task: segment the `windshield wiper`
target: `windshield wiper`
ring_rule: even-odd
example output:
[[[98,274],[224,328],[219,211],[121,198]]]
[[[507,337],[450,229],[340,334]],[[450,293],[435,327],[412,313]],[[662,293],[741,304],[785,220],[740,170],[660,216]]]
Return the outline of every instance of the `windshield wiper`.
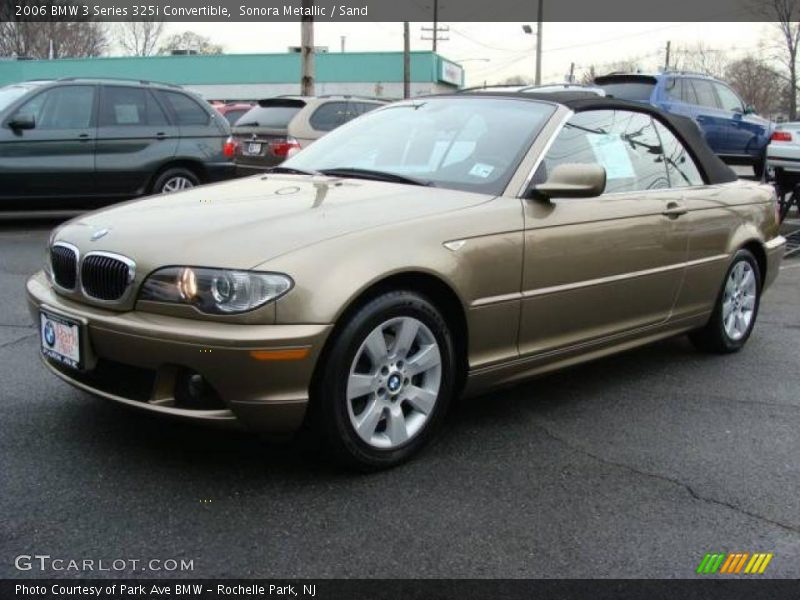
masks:
[[[348,177],[365,179],[422,186],[431,187],[435,187],[432,181],[420,179],[395,173],[358,168],[342,167],[340,168],[323,169],[320,173],[330,176]]]
[[[270,173],[278,173],[293,174],[313,176],[320,176],[324,174],[320,172],[312,170],[305,170],[291,167],[283,166],[276,166],[264,170]]]

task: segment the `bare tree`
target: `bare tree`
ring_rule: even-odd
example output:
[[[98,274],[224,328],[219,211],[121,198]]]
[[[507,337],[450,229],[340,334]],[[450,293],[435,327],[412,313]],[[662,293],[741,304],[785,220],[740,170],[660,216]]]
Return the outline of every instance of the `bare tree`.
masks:
[[[65,6],[70,4],[61,0],[20,0],[16,3],[0,2],[0,56],[22,56],[41,59],[67,57],[90,57],[102,55],[108,47],[107,24],[89,20],[58,21],[58,17],[37,17],[37,22],[19,21],[14,9],[14,4],[49,7],[56,5]]]
[[[681,70],[694,71],[715,77],[720,78],[724,77],[729,62],[728,58],[723,50],[712,48],[701,41],[690,45],[678,47],[674,50],[673,54],[672,67],[676,70]]]
[[[164,22],[160,21],[135,21],[119,23],[116,29],[116,38],[119,45],[127,55],[136,56],[149,56],[155,53],[160,39],[164,29]]]
[[[795,120],[797,116],[797,100],[798,78],[797,66],[798,50],[800,46],[800,0],[757,0],[756,9],[774,23],[781,37],[776,47],[776,58],[781,65],[784,77],[791,91],[788,95],[789,107],[788,105],[789,120]]]
[[[739,94],[746,104],[754,106],[757,112],[767,116],[782,112],[784,93],[788,85],[763,59],[749,56],[730,63],[725,74],[725,79]]]
[[[642,60],[638,57],[631,57],[600,65],[591,65],[583,71],[583,73],[577,78],[577,82],[586,85],[590,85],[594,83],[595,77],[611,73],[636,73],[641,72],[640,64]]]
[[[517,86],[520,85],[532,85],[533,81],[531,78],[520,75],[513,75],[499,82],[499,85]]]
[[[215,44],[207,37],[191,31],[186,31],[181,33],[172,35],[167,38],[164,43],[159,49],[159,54],[170,54],[176,51],[186,51],[193,54],[222,54],[224,49],[221,45]]]

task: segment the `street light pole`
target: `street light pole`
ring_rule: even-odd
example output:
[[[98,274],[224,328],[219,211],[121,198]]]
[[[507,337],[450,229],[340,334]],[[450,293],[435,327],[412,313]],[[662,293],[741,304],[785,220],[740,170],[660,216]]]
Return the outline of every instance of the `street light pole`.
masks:
[[[544,0],[538,0],[537,30],[536,51],[536,62],[535,85],[539,86],[541,83],[542,46],[543,24],[543,4]]]
[[[403,63],[403,96],[405,100],[411,96],[410,86],[410,22],[404,22],[404,40]]]

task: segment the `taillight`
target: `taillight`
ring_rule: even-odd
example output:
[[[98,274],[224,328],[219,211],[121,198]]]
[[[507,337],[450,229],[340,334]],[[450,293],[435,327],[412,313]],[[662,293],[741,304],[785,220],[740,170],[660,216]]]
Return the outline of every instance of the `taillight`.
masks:
[[[792,142],[792,136],[790,132],[786,131],[774,131],[771,137],[771,141],[784,142]]]
[[[291,150],[295,149],[300,150],[300,144],[295,138],[288,136],[285,140],[270,142],[269,144],[269,148],[273,155],[283,158],[287,158]]]
[[[239,144],[233,137],[229,137],[225,142],[223,146],[223,152],[224,156],[228,158],[232,158],[236,155]]]

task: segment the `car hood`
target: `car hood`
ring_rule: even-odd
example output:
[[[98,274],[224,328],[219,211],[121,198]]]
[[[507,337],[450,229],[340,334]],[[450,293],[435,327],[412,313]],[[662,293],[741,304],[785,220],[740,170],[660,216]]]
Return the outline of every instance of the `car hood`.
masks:
[[[73,243],[84,254],[90,250],[119,253],[134,259],[141,268],[149,269],[169,265],[189,265],[249,269],[271,258],[329,239],[367,229],[465,208],[487,200],[487,196],[444,189],[361,180],[287,175],[270,175],[253,177],[130,202],[82,216],[66,224],[56,232],[55,239]]]

